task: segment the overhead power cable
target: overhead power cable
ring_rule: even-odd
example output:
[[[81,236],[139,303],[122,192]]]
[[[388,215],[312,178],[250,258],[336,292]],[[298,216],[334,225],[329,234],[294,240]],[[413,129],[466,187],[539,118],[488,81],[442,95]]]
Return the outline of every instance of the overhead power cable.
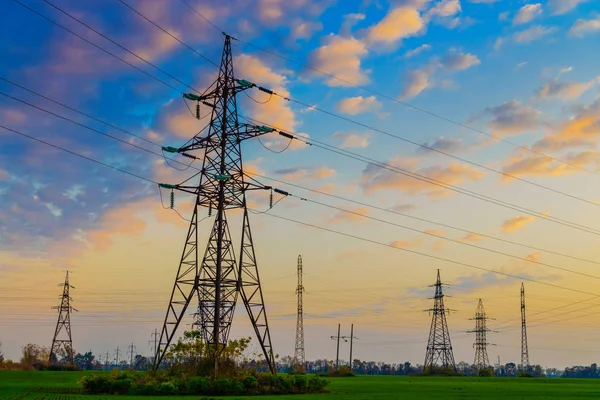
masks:
[[[141,147],[106,133],[97,130],[68,118],[32,104],[0,91],[0,94],[67,121],[122,143],[136,148],[157,156],[161,157],[180,164],[184,164],[178,160],[165,158],[164,155]],[[301,186],[257,174],[247,173],[247,175],[253,175],[279,182],[284,184],[336,198],[388,212],[436,224],[438,222],[431,221],[386,209],[361,202],[358,202],[341,197],[328,194],[323,192],[305,188]],[[74,111],[133,136],[161,148],[159,144],[108,123],[63,104],[24,87],[4,78],[0,77],[0,80],[13,84],[31,93]],[[466,243],[440,235],[432,235],[447,240],[500,254],[506,255],[511,257],[522,258],[509,254],[505,254],[492,249],[487,248]],[[413,228],[398,225],[399,227],[410,230],[417,231],[424,234],[431,234],[426,232],[413,229]],[[519,243],[504,240],[486,235],[491,238],[515,244]],[[478,234],[474,232],[464,230],[450,226],[447,226],[453,229],[457,229],[471,233]],[[559,267],[554,267],[560,269],[575,273],[579,273],[574,271],[564,269]],[[576,258],[580,260],[594,263],[593,261]],[[548,251],[540,248],[533,248],[537,250]],[[554,254],[566,256],[560,253]],[[192,168],[199,170],[196,166]],[[388,223],[388,220],[383,222]],[[347,210],[342,211],[351,212]]]
[[[418,255],[432,259],[466,267],[492,273],[525,281],[537,283],[546,286],[583,294],[595,296],[596,294],[581,290],[538,280],[531,277],[515,275],[501,271],[492,270],[471,264],[413,250],[400,247],[351,234],[312,224],[273,214],[267,213],[266,215],[283,220],[319,230],[337,234],[346,237],[402,251],[408,253]],[[0,125],[0,127],[21,136],[66,152],[76,156],[96,163],[150,183],[158,184],[158,182],[102,162],[56,145],[50,143],[7,127]]]
[[[316,106],[312,106],[306,103],[277,93],[273,91],[269,90],[270,93],[283,99],[289,101],[306,106],[318,111],[342,120],[388,136],[425,149],[429,151],[435,152],[460,161],[494,173],[532,185],[567,197],[596,206],[600,206],[600,204],[553,188],[510,174],[464,158],[430,146],[422,144],[398,135],[377,128],[372,126],[327,110],[320,108]]]
[[[357,160],[376,167],[383,169],[440,187],[457,192],[489,203],[498,205],[502,207],[525,213],[533,216],[596,235],[600,235],[600,230],[565,220],[537,211],[500,200],[466,189],[453,185],[398,167],[343,149],[325,143],[312,138],[305,138],[291,131],[284,131],[277,127],[255,119],[239,114],[240,118],[269,127],[278,132],[310,145]]]
[[[12,0],[27,9],[43,18],[75,36],[91,45],[105,53],[119,60],[142,73],[147,76],[161,83],[178,92],[183,94],[183,92],[177,88],[155,76],[140,68],[120,57],[83,37],[75,32],[39,12],[32,8],[24,4],[18,0]]]
[[[504,203],[504,207],[509,204],[511,208],[521,212],[525,212],[531,215],[534,215],[540,218],[553,221],[561,221],[563,225],[574,227],[577,229],[585,231],[589,233],[600,234],[600,231],[592,228],[577,224],[554,217],[550,217],[542,213],[528,209],[513,205],[509,203],[501,201],[492,201],[487,197],[464,189],[460,189],[463,193],[468,192],[477,196],[485,197],[489,200],[484,200],[495,204]],[[83,40],[102,50],[116,58],[139,70],[145,74],[148,75],[170,87],[182,93],[182,92],[167,83],[136,67],[119,57],[105,50],[61,25],[36,11],[26,6],[17,0],[12,0],[14,1],[51,22],[72,33]],[[533,184],[564,195],[581,200],[582,201],[597,205],[599,204],[571,195],[540,185],[532,183]],[[434,184],[435,180],[425,177],[417,178],[418,174],[411,173],[410,171],[404,171],[409,173],[409,176],[414,179],[423,180],[422,178],[426,178],[425,182],[432,184]],[[173,36],[157,24],[150,20],[122,1],[119,0],[125,5],[153,24],[158,27],[166,33]],[[442,182],[438,182],[437,185],[451,190],[456,190],[456,188],[451,185],[447,185]],[[189,46],[176,38],[180,42],[184,45],[205,58],[205,57]],[[382,162],[374,161],[380,165],[374,164],[377,166],[381,167]],[[331,146],[323,143],[325,145],[334,148],[336,146]],[[344,152],[352,154],[352,153],[339,149]],[[394,169],[401,170],[400,168],[396,168]],[[373,164],[373,161],[368,163]],[[520,209],[514,208],[519,207]]]
[[[510,145],[563,164],[575,169],[583,171],[600,176],[599,172],[581,167],[572,163],[539,151],[529,147],[513,142],[502,137],[476,128],[409,103],[392,96],[387,95],[360,84],[338,76],[302,62],[297,61],[292,58],[243,40],[238,37],[233,38],[239,42],[263,52],[308,69],[348,85],[362,90],[390,101],[396,103],[452,124],[479,134],[487,136]],[[205,21],[211,25],[218,31],[223,31],[196,9],[190,5],[184,0],[179,0],[198,15]]]

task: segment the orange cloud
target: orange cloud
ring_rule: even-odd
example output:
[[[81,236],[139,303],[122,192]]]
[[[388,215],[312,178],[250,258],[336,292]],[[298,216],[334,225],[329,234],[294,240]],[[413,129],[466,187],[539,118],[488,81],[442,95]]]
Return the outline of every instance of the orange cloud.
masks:
[[[399,190],[411,194],[415,194],[423,192],[431,196],[443,196],[451,194],[452,192],[441,187],[398,173],[369,164],[365,170],[359,183],[367,195],[373,194],[374,192],[384,190]],[[431,179],[443,182],[449,185],[457,185],[464,182],[482,179],[486,174],[474,168],[460,164],[451,163],[447,166],[434,166],[421,169],[416,171],[419,175],[423,175]],[[386,164],[399,167],[405,164],[405,160],[401,159],[396,159]]]
[[[291,168],[275,171],[275,173],[283,175],[283,179],[290,181],[297,181],[303,179],[324,179],[332,177],[336,175],[336,170],[326,167],[321,167],[319,168]]]
[[[368,51],[365,44],[361,41],[352,37],[344,37],[331,34],[324,39],[326,43],[312,52],[309,56],[309,62],[310,66],[316,69],[327,72],[353,84],[365,84],[369,82],[368,75],[370,71],[363,71],[361,68],[361,58],[367,55]],[[338,79],[330,78],[325,81],[330,86],[349,86],[350,84]]]
[[[541,257],[541,253],[540,252],[536,252],[531,254],[530,254],[526,256],[526,259],[532,261],[536,261],[534,262],[540,261]]]
[[[340,211],[336,212],[330,220],[331,223],[363,221],[367,220],[361,216],[365,216],[369,214],[369,209],[365,207],[360,207],[353,209],[348,209],[352,212]]]
[[[502,227],[503,232],[507,233],[516,231],[523,228],[527,224],[534,221],[536,217],[530,216],[520,216],[506,220],[503,224]]]
[[[345,98],[339,101],[336,105],[336,107],[340,112],[351,115],[355,115],[366,112],[378,110],[381,106],[381,103],[373,96],[366,97],[359,96],[353,97]]]
[[[445,240],[441,240],[436,242],[435,242],[433,246],[433,251],[436,252],[436,253],[441,251],[443,246],[447,244],[449,242]]]
[[[363,134],[349,133],[335,132],[332,137],[342,142],[340,146],[342,148],[363,148],[368,147],[369,143],[370,134]]]
[[[482,236],[475,233],[469,233],[469,234],[463,237],[459,238],[459,241],[466,242],[473,242],[480,241],[484,238]]]
[[[26,114],[19,110],[10,108],[3,108],[5,109],[1,110],[2,120],[13,123],[21,123],[25,121],[26,119]]]
[[[408,7],[400,7],[391,10],[380,22],[368,29],[367,34],[367,40],[372,44],[379,43],[392,44],[404,38],[412,36],[418,33],[424,28],[425,24],[420,14],[416,9]]]
[[[416,239],[404,240],[399,240],[391,242],[390,245],[394,247],[403,248],[407,248],[405,249],[411,248],[415,248],[420,246],[422,242],[422,240],[418,239],[414,238]]]
[[[578,169],[572,167],[564,163],[559,162],[547,156],[534,154],[526,155],[521,154],[510,157],[502,168],[502,171],[515,177],[528,175],[533,176],[562,176],[578,172]],[[584,167],[589,164],[600,165],[600,152],[591,150],[562,157],[563,160],[576,167]],[[512,178],[508,176],[503,176],[502,181],[510,181]]]
[[[5,170],[0,168],[0,181],[8,181],[10,178],[10,174]]]

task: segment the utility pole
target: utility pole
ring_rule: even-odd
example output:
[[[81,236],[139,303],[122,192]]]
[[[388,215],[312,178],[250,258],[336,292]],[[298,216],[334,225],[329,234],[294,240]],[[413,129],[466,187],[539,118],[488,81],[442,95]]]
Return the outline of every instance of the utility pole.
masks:
[[[226,35],[218,78],[211,91],[201,95],[185,94],[183,98],[197,102],[196,113],[198,119],[200,105],[207,106],[213,111],[206,135],[203,130],[179,148],[169,146],[163,147],[163,151],[180,154],[193,160],[201,158],[193,154],[198,151],[202,152],[203,165],[201,172],[178,185],[160,183],[159,188],[182,191],[197,196],[177,274],[164,321],[153,365],[155,371],[159,366],[193,297],[198,296],[198,321],[204,342],[210,345],[214,362],[214,377],[218,376],[219,354],[227,344],[238,294],[242,299],[271,372],[276,374],[276,369],[264,299],[259,276],[246,199],[246,192],[252,190],[270,190],[286,196],[286,192],[246,180],[243,170],[241,145],[243,141],[276,131],[271,128],[238,122],[236,95],[257,85],[234,77],[230,35]],[[198,256],[198,216],[200,207],[206,207],[210,216],[214,210],[216,215],[203,259]],[[236,261],[226,211],[242,209],[240,259]],[[192,178],[199,179],[199,183],[195,185],[189,182]],[[283,136],[294,138],[290,134],[278,133]],[[257,88],[264,91],[269,89]]]
[[[337,344],[336,361],[335,367],[337,371],[339,368],[339,342],[341,337],[340,334],[341,324],[338,324],[338,331],[337,336],[331,336],[331,339],[337,340]]]
[[[109,353],[107,350],[106,354],[105,365],[105,369],[108,370],[109,368]]]
[[[349,358],[350,372],[352,372],[353,366],[352,352],[353,348],[353,341],[354,337],[353,332],[353,324],[351,324],[351,328],[350,343],[350,353]]]
[[[119,347],[117,347],[115,353],[116,351],[116,366],[118,370],[119,367],[119,354],[120,350]]]
[[[424,365],[424,370],[432,369],[440,361],[443,368],[450,368],[456,372],[456,367],[448,328],[446,318],[446,313],[450,311],[444,307],[444,297],[440,275],[440,271],[438,268],[436,284],[430,286],[435,288],[434,303],[434,307],[426,311],[432,313],[432,319],[425,360]]]
[[[49,363],[53,365],[53,359],[58,358],[58,354],[61,350],[64,350],[68,364],[74,364],[74,359],[71,330],[70,315],[71,311],[79,311],[70,305],[72,299],[69,294],[70,290],[75,288],[69,284],[69,272],[67,271],[64,283],[59,284],[59,286],[63,286],[63,293],[59,298],[61,301],[59,306],[53,306],[52,309],[58,309],[58,318],[52,342],[51,349],[49,356]]]
[[[133,342],[132,342],[130,346],[128,348],[128,353],[130,353],[130,368],[133,369],[133,361],[134,353],[136,349]]]
[[[482,299],[479,299],[475,317],[469,319],[476,321],[475,329],[467,332],[476,334],[476,340],[473,346],[474,346],[475,350],[474,365],[477,371],[485,369],[490,366],[487,350],[487,346],[490,345],[487,341],[487,332],[491,332],[486,326],[486,320],[490,319],[486,315],[482,301]]]
[[[522,332],[521,355],[521,371],[526,372],[529,366],[528,343],[527,341],[526,322],[525,294],[524,283],[522,283],[521,288],[521,312]]]
[[[294,358],[294,366],[304,372],[306,368],[305,357],[304,339],[303,318],[303,295],[304,289],[302,281],[303,268],[301,254],[298,257],[297,265],[298,285],[296,290],[297,296],[297,323]]]

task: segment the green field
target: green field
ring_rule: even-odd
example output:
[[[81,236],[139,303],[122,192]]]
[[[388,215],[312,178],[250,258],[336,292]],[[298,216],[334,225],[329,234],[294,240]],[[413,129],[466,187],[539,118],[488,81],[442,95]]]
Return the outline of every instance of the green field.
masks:
[[[362,376],[351,378],[333,378],[328,388],[332,393],[320,395],[305,395],[250,397],[233,396],[228,399],[255,398],[274,400],[281,400],[305,398],[315,398],[327,400],[414,399],[498,399],[502,398],[517,399],[548,399],[553,398],[596,399],[600,398],[600,380],[582,379],[538,379],[494,378],[439,377]],[[4,371],[0,371],[0,399],[25,400],[60,400],[95,399],[158,399],[169,400],[185,398],[199,400],[201,396],[175,397],[99,396],[89,396],[67,392],[79,390],[75,381],[84,373],[73,372]]]

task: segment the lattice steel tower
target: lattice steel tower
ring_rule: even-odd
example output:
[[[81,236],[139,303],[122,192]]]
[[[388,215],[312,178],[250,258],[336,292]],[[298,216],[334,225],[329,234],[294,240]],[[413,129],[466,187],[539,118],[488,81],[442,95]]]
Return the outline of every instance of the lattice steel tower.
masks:
[[[476,321],[475,329],[467,332],[476,334],[476,340],[474,344],[475,351],[474,364],[475,368],[478,370],[489,368],[490,364],[487,351],[487,347],[489,344],[487,341],[487,332],[491,332],[486,326],[486,321],[489,319],[486,315],[483,304],[482,299],[479,299],[475,317],[470,319]]]
[[[58,318],[49,356],[49,363],[52,364],[54,359],[58,359],[58,356],[63,352],[68,363],[73,364],[74,360],[72,340],[71,330],[70,313],[77,310],[70,305],[72,299],[70,296],[70,289],[74,289],[74,286],[69,284],[69,274],[67,270],[64,283],[59,284],[59,286],[63,286],[63,292],[60,298],[61,302],[59,306],[53,306],[52,309],[58,309]]]
[[[302,281],[302,258],[300,254],[298,257],[297,271],[298,275],[298,285],[296,291],[298,299],[297,310],[297,322],[295,346],[294,358],[293,362],[295,367],[305,372],[305,354],[304,341],[303,318],[303,295],[304,289]]]
[[[196,117],[200,117],[199,109],[201,104],[211,109],[211,118],[206,136],[201,131],[180,148],[168,146],[163,148],[166,152],[177,153],[196,160],[195,152],[200,152],[203,162],[201,171],[180,184],[159,184],[163,188],[180,190],[195,195],[196,199],[181,259],[155,356],[153,369],[158,368],[193,297],[198,296],[198,319],[196,323],[200,328],[204,342],[212,345],[216,376],[218,376],[218,356],[227,343],[238,294],[242,299],[271,372],[276,373],[270,334],[264,300],[259,277],[246,200],[246,191],[251,190],[273,190],[261,184],[246,182],[242,166],[241,142],[275,131],[271,128],[238,122],[236,94],[256,86],[248,81],[236,79],[234,75],[230,36],[226,35],[218,78],[203,95],[185,94],[183,98],[197,102]],[[209,215],[217,213],[203,259],[198,258],[198,216],[200,207],[207,207]],[[226,211],[242,209],[241,247],[238,261],[235,255]],[[199,179],[198,185],[189,182],[193,180]]]
[[[446,314],[449,310],[444,307],[444,296],[442,288],[443,285],[440,278],[440,272],[438,268],[436,284],[430,286],[435,288],[434,303],[434,307],[428,310],[432,315],[432,319],[425,360],[424,365],[424,370],[429,370],[440,363],[443,368],[450,368],[456,372],[455,362],[449,333],[446,318]]]
[[[528,344],[527,342],[526,319],[525,296],[524,284],[522,282],[521,291],[521,312],[522,332],[521,355],[521,370],[526,371],[529,366]]]

